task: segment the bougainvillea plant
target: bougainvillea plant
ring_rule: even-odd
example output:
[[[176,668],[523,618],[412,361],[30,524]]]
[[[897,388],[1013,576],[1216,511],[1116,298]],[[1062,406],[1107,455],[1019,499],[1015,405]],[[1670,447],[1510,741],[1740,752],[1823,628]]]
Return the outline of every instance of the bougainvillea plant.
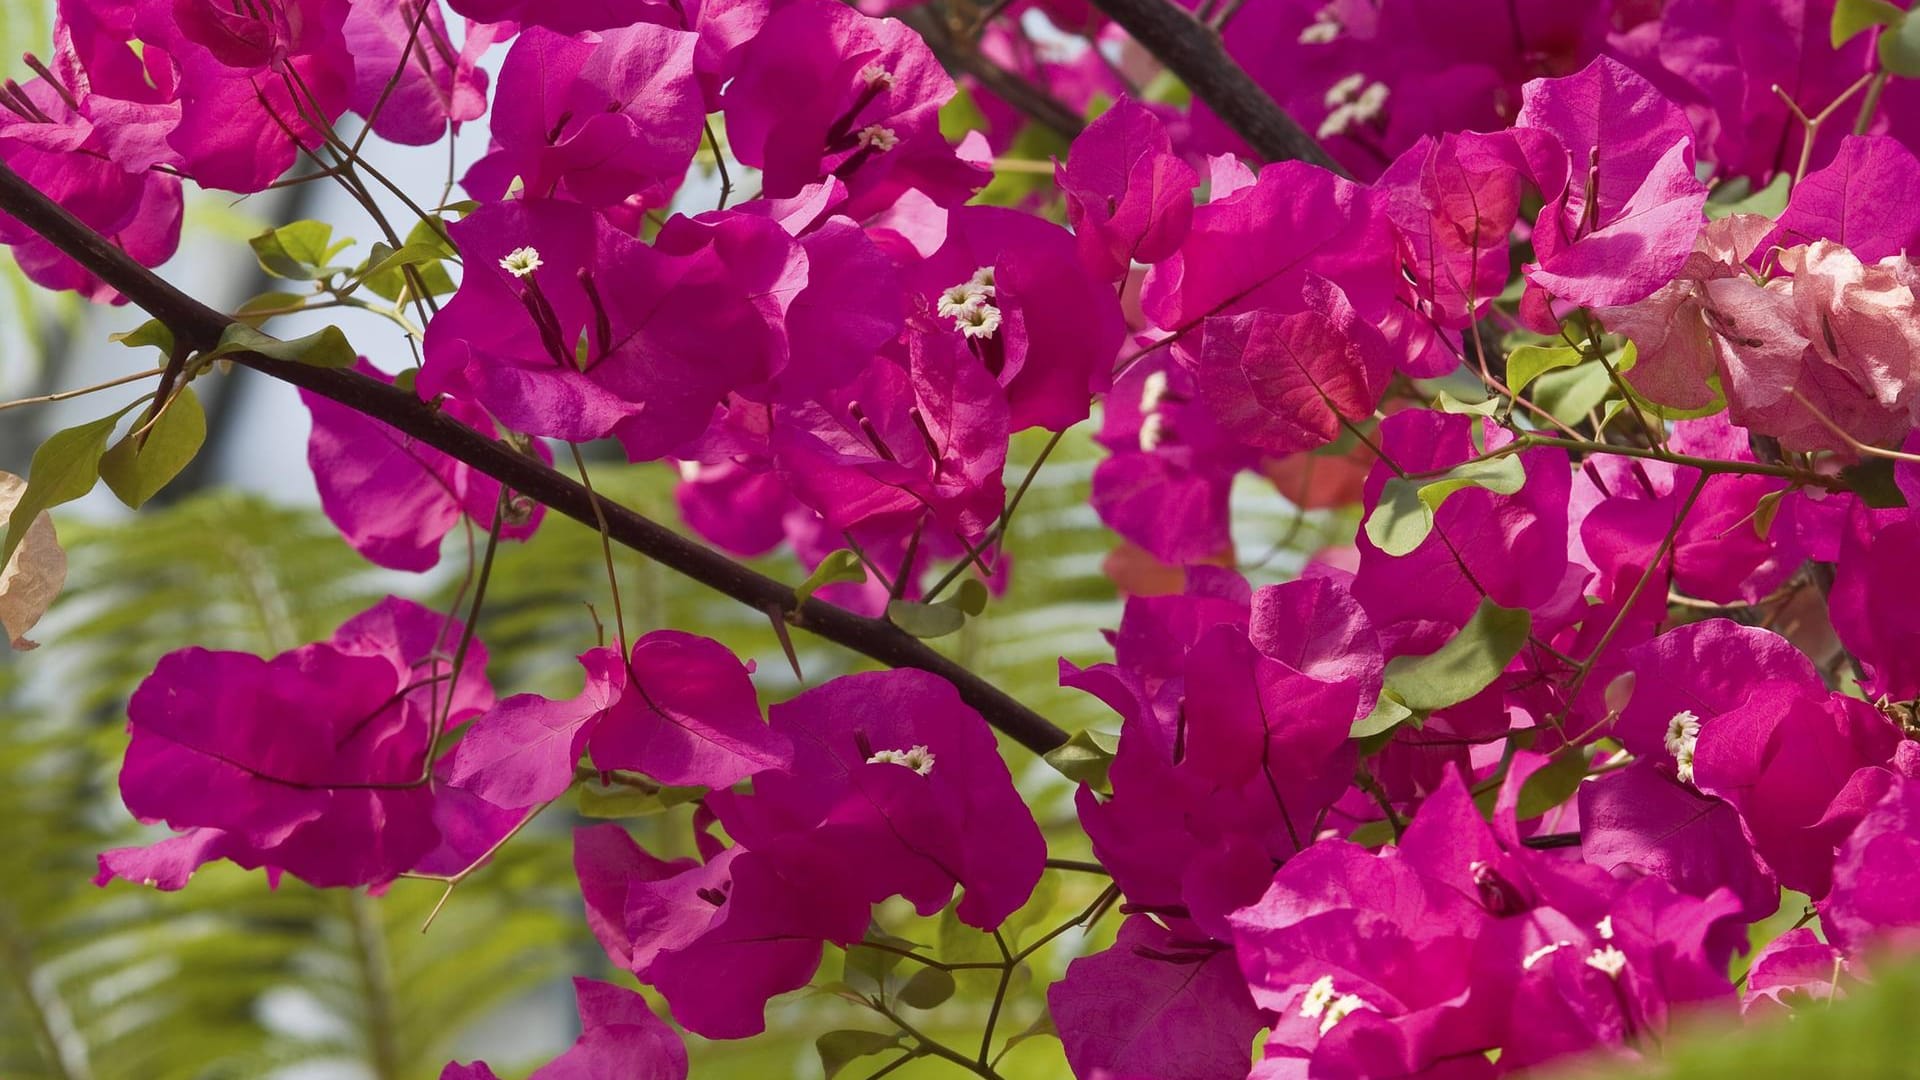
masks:
[[[464,879],[580,783],[625,785],[667,799],[697,858],[649,851],[617,822],[578,829],[573,850],[587,924],[630,984],[579,980],[580,1040],[536,1077],[685,1076],[684,1036],[753,1038],[774,997],[820,982],[827,951],[882,954],[931,1009],[965,967],[999,976],[976,1054],[911,1023],[886,985],[825,984],[896,1032],[836,1045],[830,1069],[871,1051],[879,1074],[924,1057],[995,1079],[1001,998],[1034,951],[1079,926],[1106,932],[1045,994],[1064,1059],[1079,1078],[1493,1077],[1579,1054],[1646,1056],[1686,1017],[1829,1001],[1920,924],[1920,629],[1920,266],[1920,17],[1884,0],[998,0],[628,0],[61,0],[48,58],[0,86],[0,238],[32,281],[152,315],[127,341],[165,354],[135,406],[50,437],[8,492],[0,613],[17,648],[64,573],[44,512],[105,482],[136,507],[182,469],[204,431],[192,384],[242,365],[301,387],[322,508],[366,560],[401,573],[433,568],[450,531],[473,530],[478,584],[453,611],[390,598],[320,640],[269,658],[179,644],[131,696],[121,790],[128,812],[175,835],[100,855],[100,880],[177,890],[213,859],[337,889]],[[491,554],[558,513],[770,616],[879,662],[773,702],[727,646],[671,626],[578,642],[581,692],[556,700],[490,682],[483,636]],[[922,640],[950,633],[1022,583],[1007,527],[1033,474],[1007,475],[1012,435],[1097,428],[1091,504],[1118,540],[1108,571],[1125,602],[1109,660],[1058,676],[1110,708],[1117,740],[1062,731]],[[317,221],[283,226],[253,241],[262,264],[312,292],[223,315],[153,275],[178,244],[186,184],[244,194],[309,181],[347,188],[384,240],[349,252]],[[1316,553],[1294,579],[1253,589],[1236,567],[1230,488],[1251,473],[1306,508],[1353,507],[1350,542]],[[579,446],[599,440],[629,460],[678,468],[687,539],[592,491]],[[402,190],[360,153],[368,136],[411,145],[485,137],[454,195]],[[1086,859],[1057,859],[1012,777],[1038,753],[1073,779]],[[418,348],[362,357],[337,328],[285,341],[270,320],[310,305],[384,310]],[[1110,880],[1081,917],[1024,943],[999,932],[1049,874]],[[873,921],[882,903],[993,934],[1000,956],[956,965]],[[814,576],[780,583],[734,561],[786,546]],[[686,178],[719,167],[719,205],[690,205]],[[1783,937],[1752,933],[1787,897],[1802,917]],[[1019,155],[1037,130],[1067,148],[1050,163]]]

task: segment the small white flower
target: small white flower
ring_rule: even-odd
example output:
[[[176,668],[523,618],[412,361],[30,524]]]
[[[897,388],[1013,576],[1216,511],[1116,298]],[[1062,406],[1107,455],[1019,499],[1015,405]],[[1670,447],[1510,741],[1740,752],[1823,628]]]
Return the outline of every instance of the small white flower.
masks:
[[[926,745],[916,745],[906,750],[879,750],[866,760],[868,764],[893,764],[908,768],[922,776],[929,775],[935,763],[935,757]]]
[[[1606,916],[1596,924],[1596,929],[1600,937],[1604,940],[1612,940],[1614,936],[1614,932],[1611,915]]]
[[[1167,430],[1164,414],[1155,411],[1144,418],[1139,433],[1139,447],[1144,452],[1152,452],[1165,441]]]
[[[1345,77],[1329,87],[1324,98],[1324,105],[1331,110],[1317,130],[1321,138],[1344,133],[1356,124],[1373,121],[1381,114],[1390,92],[1384,83],[1377,82],[1366,84],[1364,75],[1357,73]]]
[[[1693,780],[1693,766],[1700,728],[1699,718],[1690,711],[1683,710],[1673,716],[1669,723],[1664,742],[1666,748],[1676,759],[1678,779],[1691,784]]]
[[[1355,119],[1362,122],[1370,121],[1379,116],[1388,98],[1390,90],[1383,82],[1373,82],[1353,102]]]
[[[1168,388],[1168,376],[1164,370],[1156,370],[1144,380],[1139,409],[1144,413],[1153,413],[1165,398]]]
[[[1586,965],[1616,979],[1627,964],[1626,955],[1613,945],[1607,945],[1595,950],[1585,961]]]
[[[1520,959],[1520,970],[1525,971],[1532,971],[1534,965],[1574,943],[1570,941],[1557,941],[1550,945],[1543,945]]]
[[[900,141],[893,129],[877,124],[871,124],[859,131],[857,137],[858,145],[864,148],[870,148],[878,152],[885,152],[895,147]]]
[[[1360,73],[1353,73],[1333,83],[1325,93],[1323,102],[1326,107],[1331,108],[1353,100],[1365,84],[1365,76]]]
[[[947,288],[940,296],[935,306],[940,317],[957,318],[963,311],[985,303],[985,296],[969,284],[964,283]]]
[[[1323,1036],[1342,1020],[1356,1011],[1373,1009],[1362,998],[1353,994],[1341,994],[1336,990],[1332,977],[1324,974],[1312,984],[1302,999],[1299,1014],[1304,1019],[1321,1019],[1320,1032]]]
[[[1305,45],[1327,44],[1337,40],[1343,28],[1340,24],[1329,19],[1320,19],[1303,28],[1298,36],[1298,43]]]
[[[499,260],[499,265],[517,279],[527,277],[544,264],[537,249],[531,246],[523,246],[515,249]]]
[[[1302,29],[1297,39],[1300,44],[1328,44],[1337,39],[1344,28],[1338,17],[1333,5],[1329,4],[1318,11],[1315,16],[1315,21]]]
[[[1315,981],[1309,988],[1301,1003],[1300,1017],[1310,1019],[1321,1017],[1337,995],[1331,975],[1325,974]]]
[[[896,82],[895,75],[878,63],[870,63],[861,69],[858,76],[862,82],[869,87],[892,88]]]
[[[682,481],[688,483],[697,482],[702,474],[702,467],[700,462],[691,460],[680,460],[677,465],[678,471]]]
[[[1316,133],[1319,138],[1326,138],[1345,133],[1355,120],[1355,107],[1351,104],[1342,104],[1331,111],[1319,126]]]
[[[1002,313],[997,307],[983,300],[976,305],[965,308],[953,315],[956,327],[965,337],[977,339],[992,338],[1002,323]]]
[[[1357,1011],[1365,1010],[1372,1011],[1372,1007],[1357,995],[1346,994],[1334,1001],[1327,1009],[1321,1021],[1320,1032],[1323,1036],[1348,1016]]]
[[[984,295],[991,298],[995,295],[995,271],[993,265],[987,265],[978,268],[969,280],[968,284],[983,291]]]

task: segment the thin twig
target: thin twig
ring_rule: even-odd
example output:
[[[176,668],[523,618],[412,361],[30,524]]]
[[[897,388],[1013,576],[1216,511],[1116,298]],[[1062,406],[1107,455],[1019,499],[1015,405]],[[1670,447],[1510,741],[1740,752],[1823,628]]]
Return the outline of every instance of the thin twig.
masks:
[[[40,404],[52,403],[90,394],[163,374],[168,369],[163,366],[120,377],[88,386],[40,396],[0,402],[0,411]]]

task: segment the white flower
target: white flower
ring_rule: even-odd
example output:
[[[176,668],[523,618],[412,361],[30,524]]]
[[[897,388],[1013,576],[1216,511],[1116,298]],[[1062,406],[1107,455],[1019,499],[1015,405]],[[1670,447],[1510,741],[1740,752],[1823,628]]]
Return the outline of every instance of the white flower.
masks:
[[[1380,82],[1373,82],[1353,102],[1355,119],[1362,122],[1374,120],[1383,109],[1390,92],[1389,87]]]
[[[1614,936],[1614,931],[1612,923],[1611,915],[1606,916],[1596,924],[1596,929],[1598,933],[1603,940],[1612,940]]]
[[[1325,94],[1324,103],[1331,111],[1318,128],[1319,137],[1327,137],[1344,133],[1357,123],[1365,123],[1376,119],[1382,112],[1390,92],[1384,83],[1377,82],[1365,84],[1365,75],[1357,73],[1345,77],[1333,84]]]
[[[935,757],[926,745],[916,745],[906,750],[879,750],[866,760],[868,764],[893,764],[908,768],[922,776],[929,775],[935,763]]]
[[[1627,964],[1627,959],[1624,953],[1612,945],[1607,945],[1594,951],[1585,961],[1586,965],[1616,979]]]
[[[1331,974],[1324,974],[1311,985],[1302,1000],[1300,1011],[1300,1017],[1310,1019],[1321,1017],[1337,995]]]
[[[937,314],[947,318],[958,318],[964,311],[984,305],[987,299],[981,291],[969,283],[963,283],[948,288],[941,295],[936,305]]]
[[[869,87],[892,88],[896,82],[895,76],[883,66],[877,63],[870,63],[861,69],[858,76],[862,82]]]
[[[1318,11],[1315,16],[1315,21],[1303,28],[1297,39],[1300,44],[1327,44],[1337,39],[1344,28],[1338,17],[1333,5],[1329,4]]]
[[[858,145],[864,148],[870,148],[878,152],[885,152],[895,147],[900,141],[893,129],[877,124],[872,124],[860,130],[857,136]]]
[[[1365,76],[1360,73],[1353,73],[1333,83],[1325,93],[1323,102],[1326,107],[1331,108],[1353,100],[1355,96],[1365,84]]]
[[[499,265],[517,279],[527,277],[544,264],[537,249],[531,246],[523,246],[515,249],[499,260]]]
[[[1139,447],[1144,452],[1151,452],[1164,442],[1167,434],[1167,427],[1164,414],[1155,411],[1144,418],[1139,433]]]
[[[1694,760],[1700,728],[1699,718],[1690,711],[1683,710],[1673,716],[1669,723],[1664,742],[1666,748],[1676,759],[1678,778],[1684,782],[1692,783]]]
[[[1336,40],[1343,28],[1340,24],[1329,19],[1320,19],[1302,29],[1297,39],[1300,44],[1327,44]]]
[[[1139,409],[1143,413],[1152,413],[1157,409],[1164,399],[1168,389],[1168,376],[1164,370],[1155,370],[1144,379]]]
[[[969,338],[988,338],[998,331],[1003,315],[992,302],[996,295],[993,266],[989,265],[978,268],[968,280],[950,287],[943,291],[936,303],[936,310],[940,316],[954,319],[956,328]]]
[[[1343,1019],[1357,1011],[1363,1010],[1372,1011],[1372,1007],[1357,995],[1347,994],[1337,999],[1330,1005],[1321,1021],[1320,1034],[1324,1036]]]
[[[1342,1020],[1356,1011],[1373,1009],[1362,998],[1353,994],[1339,994],[1330,975],[1323,975],[1310,986],[1301,1003],[1300,1016],[1307,1019],[1320,1018],[1320,1032],[1323,1036]]]
[[[954,315],[956,328],[968,338],[991,338],[998,330],[1002,321],[1002,313],[997,307],[982,300],[976,305],[965,308]]]

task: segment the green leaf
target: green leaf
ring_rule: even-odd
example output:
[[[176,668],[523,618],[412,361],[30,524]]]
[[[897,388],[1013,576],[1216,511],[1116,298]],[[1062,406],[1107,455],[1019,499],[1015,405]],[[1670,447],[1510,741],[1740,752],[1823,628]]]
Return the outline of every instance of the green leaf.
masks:
[[[440,283],[444,280],[451,292],[451,282],[440,262],[454,254],[442,238],[422,223],[404,245],[397,249],[375,243],[367,260],[355,272],[354,278],[344,291],[350,292],[364,285],[387,300],[397,299],[408,286],[405,270],[412,266],[427,290],[435,295],[441,294]]]
[[[1579,349],[1566,345],[1551,347],[1527,345],[1512,350],[1507,359],[1508,385],[1515,393],[1519,393],[1538,376],[1548,371],[1575,366],[1581,362],[1583,355]]]
[[[1906,12],[1886,0],[1838,0],[1830,23],[1830,40],[1833,48],[1838,49],[1846,42],[1874,26],[1894,26],[1904,19]]]
[[[1786,493],[1785,489],[1767,492],[1757,502],[1752,518],[1752,522],[1756,536],[1763,541],[1767,539],[1781,506],[1783,497]]]
[[[1570,369],[1549,371],[1537,376],[1533,386],[1533,399],[1537,405],[1562,422],[1571,425],[1585,420],[1590,412],[1604,401],[1612,389],[1612,382],[1603,365],[1596,362],[1589,362]]]
[[[1002,1050],[1002,1056],[1019,1044],[1040,1037],[1049,1037],[1058,1038],[1058,1031],[1051,1017],[1050,1011],[1045,1011],[1043,999],[1043,1011],[1023,1030],[1008,1038]]]
[[[1103,790],[1108,786],[1107,773],[1117,747],[1117,738],[1103,736],[1090,729],[1084,729],[1075,734],[1065,743],[1044,754],[1046,761],[1070,780]]]
[[[1363,847],[1376,848],[1386,844],[1393,839],[1393,826],[1388,820],[1382,819],[1362,824],[1353,830],[1347,838],[1349,842]]]
[[[899,1001],[914,1008],[924,1010],[935,1008],[947,1001],[954,995],[956,984],[952,974],[939,968],[924,967],[911,977],[899,991],[897,996]]]
[[[654,815],[695,800],[707,793],[707,788],[663,786],[652,792],[626,784],[601,785],[584,784],[578,788],[578,809],[582,816],[598,819],[622,819]]]
[[[250,298],[235,311],[235,319],[257,329],[269,319],[282,314],[290,314],[301,309],[314,297],[310,294],[297,294],[281,292],[269,292]]]
[[[171,354],[174,344],[174,337],[170,329],[158,319],[150,319],[133,330],[109,335],[109,339],[130,348],[157,347],[162,353]]]
[[[272,275],[293,280],[314,280],[345,269],[326,265],[338,253],[351,244],[350,240],[332,243],[332,226],[319,221],[305,220],[278,227],[253,238],[249,242],[262,268]]]
[[[850,1029],[828,1031],[817,1038],[815,1044],[824,1072],[825,1080],[830,1080],[848,1065],[859,1058],[880,1053],[900,1046],[902,1035]]]
[[[865,569],[857,555],[849,549],[840,549],[827,555],[808,578],[795,588],[796,603],[804,604],[817,590],[830,584],[864,582],[867,576]]]
[[[1516,820],[1526,821],[1546,813],[1572,797],[1587,774],[1588,762],[1578,747],[1567,747],[1554,754],[1547,765],[1533,772],[1522,785],[1517,801]]]
[[[331,326],[300,338],[282,340],[263,333],[244,323],[237,322],[228,325],[215,349],[205,357],[210,360],[242,352],[254,353],[279,360],[329,368],[352,367],[358,355],[339,327]]]
[[[177,396],[148,431],[143,444],[137,445],[131,432],[100,459],[99,476],[121,501],[133,509],[138,509],[180,473],[194,458],[204,442],[207,428],[204,411],[191,387],[182,386]]]
[[[1363,739],[1389,732],[1414,716],[1413,711],[1390,694],[1381,693],[1374,707],[1367,715],[1355,721],[1350,731],[1350,738]]]
[[[913,601],[895,600],[888,603],[886,611],[888,620],[912,636],[925,639],[941,637],[957,631],[965,624],[966,616],[962,610],[943,602],[931,604]]]
[[[1434,403],[1442,412],[1493,417],[1498,413],[1502,400],[1494,397],[1485,397],[1478,401],[1467,401],[1457,397],[1447,390],[1440,390],[1435,394]]]
[[[968,617],[981,616],[989,600],[989,590],[983,582],[976,578],[968,577],[961,582],[955,594],[950,602]]]
[[[1485,598],[1463,629],[1433,654],[1396,657],[1386,665],[1384,687],[1412,710],[1427,712],[1464,702],[1493,683],[1517,654],[1529,636],[1531,620],[1528,610],[1504,608]]]
[[[897,950],[913,951],[917,943],[886,934],[875,925],[870,927],[865,940],[889,946],[885,949],[864,947],[857,944],[844,950],[842,966],[842,980],[864,994],[885,994],[890,975],[905,959]]]
[[[1760,214],[1769,218],[1777,218],[1785,209],[1790,192],[1792,178],[1789,172],[1782,171],[1776,174],[1769,183],[1757,191],[1742,190],[1747,186],[1744,177],[1721,185],[1716,190],[1716,195],[1726,188],[1726,198],[1710,198],[1705,208],[1706,216],[1711,220],[1718,220],[1737,214]]]
[[[106,418],[56,432],[37,449],[31,461],[27,487],[11,514],[4,543],[0,545],[0,566],[5,566],[40,512],[79,498],[91,491],[98,477],[100,462],[114,427],[127,409]]]
[[[1878,44],[1878,52],[1882,66],[1886,71],[1908,78],[1920,77],[1920,20],[1902,13],[1898,25],[1881,34]]]
[[[1387,555],[1403,556],[1418,548],[1431,532],[1437,511],[1450,495],[1468,487],[1479,487],[1500,494],[1513,494],[1524,485],[1524,470],[1517,454],[1508,454],[1501,457],[1464,463],[1440,475],[1419,480],[1395,477],[1388,481],[1374,510],[1368,517],[1365,528],[1369,539]]]

